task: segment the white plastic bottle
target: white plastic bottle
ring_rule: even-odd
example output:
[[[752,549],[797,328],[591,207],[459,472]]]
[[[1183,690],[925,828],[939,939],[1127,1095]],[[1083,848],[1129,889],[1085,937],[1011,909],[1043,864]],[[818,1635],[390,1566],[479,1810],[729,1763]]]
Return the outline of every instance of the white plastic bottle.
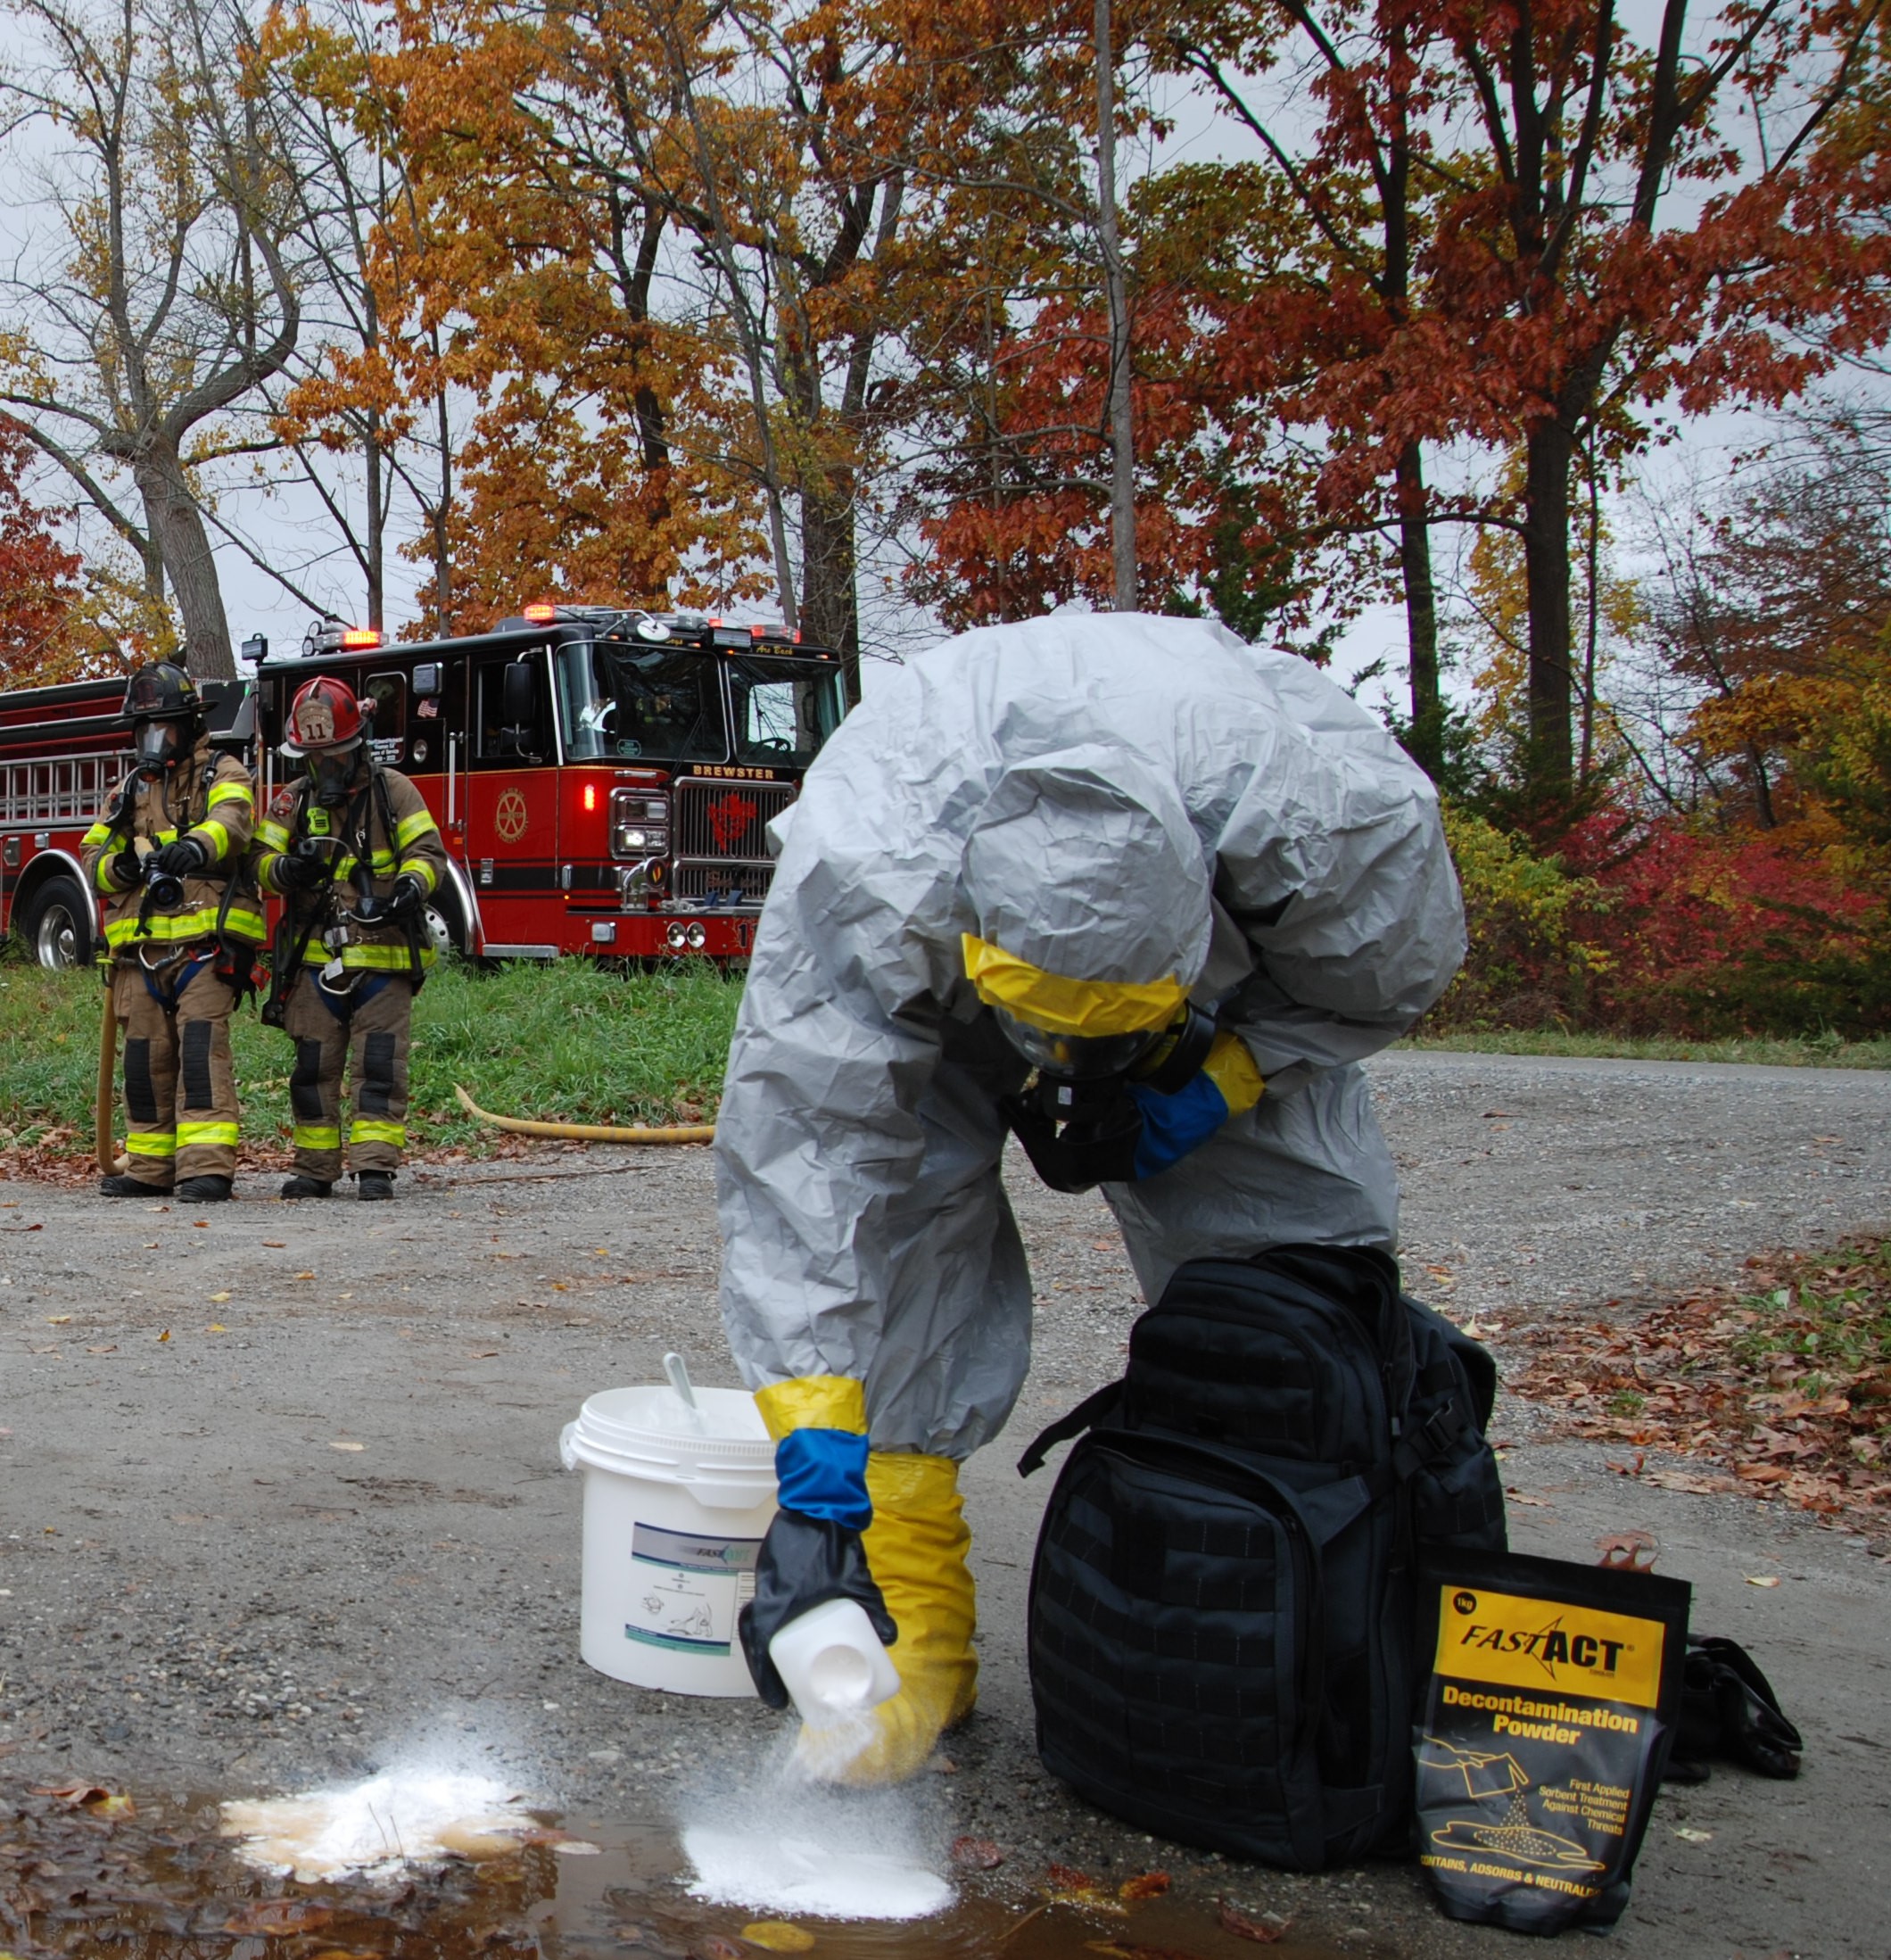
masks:
[[[894,1665],[862,1607],[853,1600],[838,1599],[823,1602],[788,1622],[772,1639],[768,1652],[804,1723],[810,1728],[828,1727],[856,1718],[897,1692],[900,1683]]]

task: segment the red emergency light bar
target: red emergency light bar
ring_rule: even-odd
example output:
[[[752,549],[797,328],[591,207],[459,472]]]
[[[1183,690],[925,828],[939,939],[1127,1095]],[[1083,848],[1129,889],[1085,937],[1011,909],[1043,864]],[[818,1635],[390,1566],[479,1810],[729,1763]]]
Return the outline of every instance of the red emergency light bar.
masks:
[[[526,603],[522,608],[522,617],[533,624],[549,624],[556,621],[557,611],[557,604],[549,601],[534,601]]]
[[[344,650],[370,650],[381,646],[381,633],[377,629],[352,627],[344,629],[340,637],[339,647]]]

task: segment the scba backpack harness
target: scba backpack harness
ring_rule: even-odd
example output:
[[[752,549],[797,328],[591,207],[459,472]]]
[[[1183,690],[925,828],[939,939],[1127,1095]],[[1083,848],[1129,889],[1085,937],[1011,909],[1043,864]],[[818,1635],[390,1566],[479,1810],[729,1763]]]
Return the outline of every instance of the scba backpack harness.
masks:
[[[1127,1374],[1043,1433],[1019,1464],[1028,1476],[1055,1443],[1079,1437],[1052,1492],[1030,1582],[1029,1661],[1042,1760],[1084,1797],[1135,1826],[1186,1843],[1307,1871],[1408,1847],[1412,1824],[1411,1720],[1422,1666],[1413,1643],[1415,1559],[1419,1543],[1503,1550],[1502,1488],[1483,1432],[1495,1394],[1495,1367],[1486,1351],[1400,1290],[1396,1263],[1371,1250],[1289,1245],[1248,1260],[1189,1262],[1132,1330]]]

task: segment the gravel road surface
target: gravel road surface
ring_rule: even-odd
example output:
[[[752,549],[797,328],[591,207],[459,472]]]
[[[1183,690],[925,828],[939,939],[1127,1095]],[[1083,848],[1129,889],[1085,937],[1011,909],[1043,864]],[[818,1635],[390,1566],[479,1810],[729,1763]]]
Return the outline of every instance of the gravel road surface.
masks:
[[[10,1183],[0,1202],[0,1788],[75,1779],[235,1795],[296,1789],[421,1752],[491,1766],[555,1806],[624,1818],[667,1814],[709,1773],[735,1774],[768,1747],[782,1721],[755,1704],[670,1699],[608,1683],[577,1660],[578,1488],[557,1460],[557,1430],[597,1388],[659,1379],[665,1348],[684,1350],[704,1382],[733,1383],[714,1311],[717,1247],[706,1150],[577,1152],[407,1177],[396,1205],[280,1204],[252,1179],[235,1203],[201,1212]],[[1530,1324],[1731,1273],[1759,1247],[1814,1245],[1891,1220],[1891,1077],[1869,1073],[1400,1053],[1372,1067],[1405,1182],[1407,1276],[1416,1290],[1508,1338]],[[1598,1535],[1639,1527],[1659,1540],[1662,1568],[1695,1583],[1695,1625],[1747,1642],[1808,1738],[1801,1781],[1771,1785],[1731,1768],[1661,1799],[1614,1950],[1628,1960],[1887,1956],[1891,1873],[1891,1570],[1863,1541],[1755,1501],[1659,1490],[1607,1472],[1602,1449],[1545,1440],[1532,1411],[1507,1400],[1499,1412],[1519,1548],[1590,1559]],[[1444,1922],[1402,1865],[1302,1880],[1149,1843],[1071,1800],[1036,1766],[1021,1650],[1024,1584],[1048,1476],[1021,1484],[1011,1463],[1034,1429],[1116,1372],[1138,1303],[1107,1211],[1012,1176],[1039,1294],[1036,1363],[1011,1433],[968,1470],[981,1592],[982,1706],[923,1793],[942,1832],[996,1839],[1022,1885],[1050,1859],[1093,1869],[1171,1868],[1180,1886],[1295,1916],[1297,1929],[1355,1953],[1444,1957],[1486,1952],[1507,1937]]]

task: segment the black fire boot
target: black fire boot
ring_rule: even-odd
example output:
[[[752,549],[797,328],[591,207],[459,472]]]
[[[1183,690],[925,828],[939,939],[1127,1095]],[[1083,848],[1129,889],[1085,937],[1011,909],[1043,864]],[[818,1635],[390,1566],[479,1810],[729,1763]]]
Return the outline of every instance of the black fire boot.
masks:
[[[280,1187],[279,1195],[284,1200],[326,1199],[332,1195],[333,1184],[303,1173],[297,1173],[288,1178]]]
[[[103,1177],[99,1187],[101,1195],[110,1197],[126,1197],[169,1198],[173,1194],[171,1186],[148,1183],[128,1173]]]
[[[232,1197],[233,1181],[232,1178],[213,1174],[203,1174],[185,1179],[176,1186],[175,1195],[179,1200],[194,1203],[226,1203]]]
[[[392,1200],[394,1195],[394,1174],[385,1170],[367,1170],[357,1173],[358,1196],[360,1201],[375,1201]]]

